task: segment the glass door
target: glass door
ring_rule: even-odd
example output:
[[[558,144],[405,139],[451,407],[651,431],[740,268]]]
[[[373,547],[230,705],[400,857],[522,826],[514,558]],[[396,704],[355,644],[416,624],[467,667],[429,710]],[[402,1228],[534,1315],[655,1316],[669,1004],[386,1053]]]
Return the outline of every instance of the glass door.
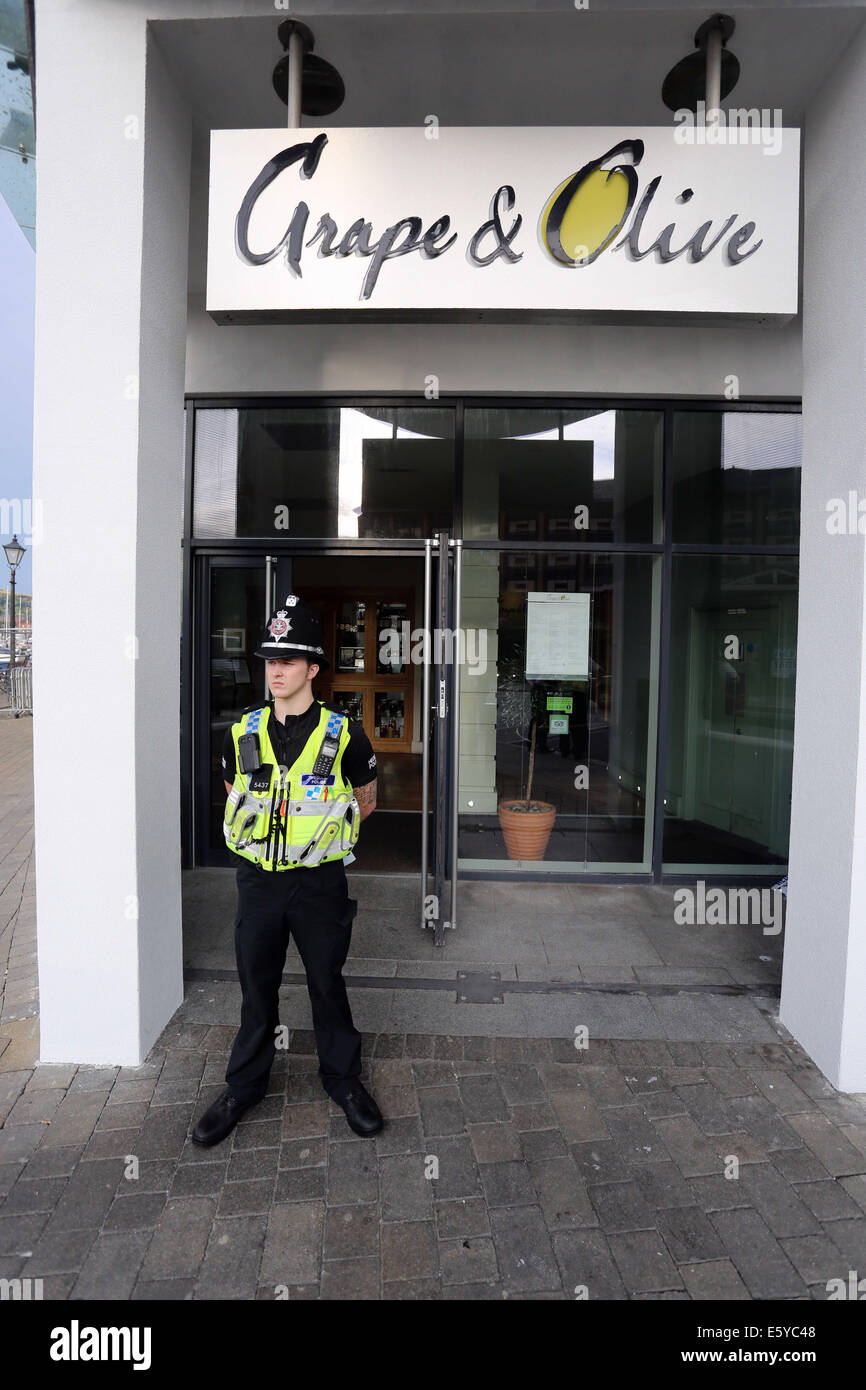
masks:
[[[270,557],[231,557],[209,556],[199,558],[197,580],[197,656],[196,685],[198,693],[194,723],[195,839],[197,864],[227,865],[234,861],[224,844],[222,826],[226,798],[221,760],[224,735],[247,706],[266,698],[264,663],[252,654],[264,631],[273,598],[273,563]]]
[[[321,620],[331,667],[313,682],[313,695],[341,707],[364,727],[378,758],[378,815],[366,830],[366,854],[359,854],[356,872],[417,873],[427,853],[429,891],[448,911],[429,913],[423,924],[442,937],[444,921],[454,922],[452,874],[456,746],[451,723],[459,696],[448,635],[455,609],[453,548],[446,535],[442,568],[438,536],[399,560],[373,555],[339,560],[285,552],[278,555],[198,556],[196,574],[196,643],[194,745],[194,863],[222,867],[234,862],[222,837],[225,791],[221,758],[225,734],[247,707],[268,697],[264,665],[253,653],[278,595],[297,590]],[[323,565],[341,575],[328,589],[317,578]]]

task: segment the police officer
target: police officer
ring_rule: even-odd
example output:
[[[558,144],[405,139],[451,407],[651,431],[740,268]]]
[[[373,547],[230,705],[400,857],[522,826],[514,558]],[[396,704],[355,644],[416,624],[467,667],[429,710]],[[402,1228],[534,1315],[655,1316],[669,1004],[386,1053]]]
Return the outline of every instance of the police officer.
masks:
[[[264,1097],[275,1053],[279,990],[290,933],[294,936],[306,973],[323,1088],[344,1110],[350,1127],[359,1135],[371,1136],[383,1128],[382,1114],[360,1080],[361,1035],[354,1027],[342,973],[358,901],[349,898],[344,865],[357,841],[360,822],[376,807],[376,758],[362,726],[333,706],[313,698],[311,686],[318,671],[330,665],[324,653],[321,624],[300,597],[292,593],[271,617],[256,655],[265,660],[272,699],[249,707],[226,733],[223,750],[224,779],[228,796],[223,829],[227,845],[237,857],[238,910],[234,929],[236,960],[242,991],[241,1022],[224,1075],[228,1088],[203,1115],[191,1133],[195,1144],[216,1145],[228,1135],[245,1111]]]

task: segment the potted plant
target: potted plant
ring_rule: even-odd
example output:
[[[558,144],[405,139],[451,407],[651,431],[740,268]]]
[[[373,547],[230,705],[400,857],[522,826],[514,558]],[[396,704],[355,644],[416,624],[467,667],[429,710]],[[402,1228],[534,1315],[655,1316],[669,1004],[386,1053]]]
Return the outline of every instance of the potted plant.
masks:
[[[498,805],[498,815],[509,859],[517,860],[540,860],[544,857],[556,816],[556,807],[551,803],[531,799],[534,770],[537,718],[533,715],[531,728],[530,751],[525,798],[501,801]]]

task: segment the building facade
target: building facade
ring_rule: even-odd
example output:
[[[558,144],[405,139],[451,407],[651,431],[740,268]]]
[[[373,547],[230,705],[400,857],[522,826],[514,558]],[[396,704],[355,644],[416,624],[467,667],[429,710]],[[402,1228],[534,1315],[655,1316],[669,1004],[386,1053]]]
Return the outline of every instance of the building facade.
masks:
[[[35,485],[50,540],[34,555],[36,820],[42,1048],[45,1060],[137,1062],[182,999],[180,869],[222,863],[220,748],[225,727],[265,690],[251,650],[267,608],[294,589],[318,606],[333,665],[316,689],[363,721],[380,761],[380,803],[360,869],[374,873],[419,872],[425,788],[436,845],[458,877],[772,883],[790,876],[781,1018],[840,1089],[866,1089],[866,1034],[857,1000],[866,980],[862,855],[863,553],[856,499],[864,488],[864,295],[851,251],[866,185],[859,131],[866,103],[866,32],[860,7],[754,6],[738,14],[741,105],[781,112],[780,128],[804,135],[797,206],[779,212],[772,231],[796,278],[790,312],[691,303],[646,262],[652,306],[614,302],[563,317],[544,304],[456,308],[446,293],[379,315],[262,305],[246,314],[213,299],[217,184],[211,131],[275,131],[287,117],[271,86],[281,8],[231,3],[78,3],[43,2],[37,13],[39,116]],[[702,17],[691,7],[608,5],[604,14],[502,3],[492,6],[307,6],[317,45],[346,78],[347,101],[326,123],[339,172],[340,131],[430,131],[483,129],[500,152],[533,127],[646,131],[671,125],[660,86]],[[46,711],[78,636],[57,621],[85,533],[90,581],[106,596],[83,678],[68,687],[67,716],[111,749],[111,810],[91,845],[57,823],[56,800],[104,806],[98,776]],[[462,633],[465,646],[440,717],[411,646],[430,628]],[[505,841],[500,806],[531,795],[556,811],[544,859],[523,858]],[[113,55],[82,103],[71,99],[77,65],[94,52]],[[390,295],[423,279],[409,255],[383,268]],[[305,293],[314,293],[319,262],[305,261]],[[838,500],[854,527],[828,524]]]

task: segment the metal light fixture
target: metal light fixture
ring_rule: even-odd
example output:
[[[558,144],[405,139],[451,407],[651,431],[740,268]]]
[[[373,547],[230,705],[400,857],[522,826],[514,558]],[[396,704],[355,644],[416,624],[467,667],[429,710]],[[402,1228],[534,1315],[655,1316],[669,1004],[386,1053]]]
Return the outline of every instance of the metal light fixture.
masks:
[[[707,111],[718,109],[719,103],[732,91],[740,76],[739,59],[725,47],[735,28],[734,18],[717,12],[704,22],[697,30],[694,39],[697,51],[682,59],[668,72],[662,87],[662,98],[666,106],[674,111],[687,109],[696,114],[699,101],[705,100]]]
[[[17,535],[13,535],[12,540],[4,545],[4,549],[11,574],[11,612],[10,633],[10,655],[9,666],[10,672],[14,670],[16,663],[16,641],[15,582],[16,568],[20,564],[26,549],[18,542]]]
[[[277,36],[286,51],[273,70],[273,86],[281,101],[288,106],[291,99],[297,112],[313,117],[329,116],[342,105],[345,97],[345,86],[337,68],[312,52],[315,42],[311,29],[300,21],[291,19],[281,22]],[[298,77],[300,82],[300,102],[293,90]],[[290,119],[288,125],[299,123]]]
[[[10,566],[13,570],[19,565],[25,552],[25,548],[18,542],[17,535],[14,535],[11,541],[4,545],[4,549],[7,561]]]

